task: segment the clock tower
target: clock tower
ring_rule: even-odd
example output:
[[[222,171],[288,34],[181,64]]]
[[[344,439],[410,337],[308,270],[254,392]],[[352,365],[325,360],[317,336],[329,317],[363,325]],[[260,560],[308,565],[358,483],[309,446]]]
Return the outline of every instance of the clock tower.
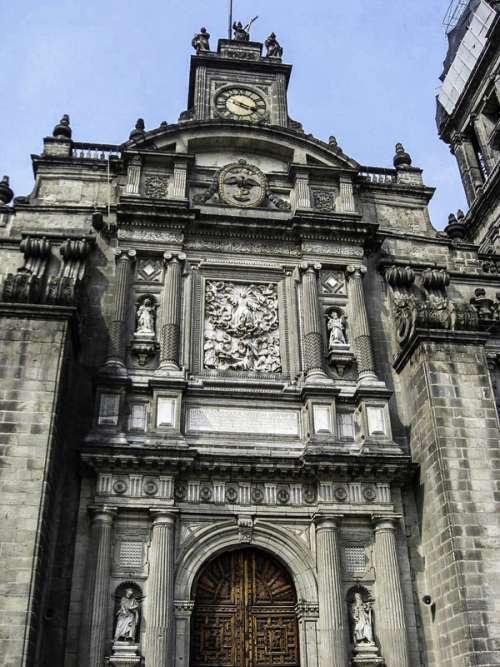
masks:
[[[281,57],[271,53],[281,53],[281,49],[267,49],[269,55],[263,55],[263,43],[250,41],[220,39],[217,51],[200,50],[191,59],[188,111],[183,115],[185,120],[238,120],[284,127],[288,127],[291,121],[288,116],[287,91],[292,67],[282,63]]]

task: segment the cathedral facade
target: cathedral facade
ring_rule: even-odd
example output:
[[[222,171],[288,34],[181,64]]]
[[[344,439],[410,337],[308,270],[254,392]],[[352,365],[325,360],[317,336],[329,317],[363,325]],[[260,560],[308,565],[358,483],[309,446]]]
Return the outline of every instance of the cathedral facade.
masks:
[[[500,318],[498,238],[498,17],[492,3],[472,1],[455,34],[463,40],[478,10],[491,9],[481,57],[454,107],[439,105],[439,131],[456,154],[471,210],[453,215],[443,233],[431,226],[427,206],[434,192],[401,144],[397,144],[392,168],[364,166],[343,151],[332,136],[327,143],[309,135],[288,114],[287,93],[291,71],[274,32],[263,44],[250,40],[249,29],[235,22],[233,39],[221,39],[213,50],[205,27],[194,37],[187,108],[177,121],[148,131],[140,118],[124,145],[76,142],[68,116],[63,117],[33,160],[35,184],[31,195],[14,198],[7,177],[0,184],[1,495],[0,552],[3,556],[0,663],[10,667],[91,667],[144,665],[148,667],[453,667],[500,665],[500,438],[497,403]],[[456,56],[457,39],[450,41],[450,63]]]

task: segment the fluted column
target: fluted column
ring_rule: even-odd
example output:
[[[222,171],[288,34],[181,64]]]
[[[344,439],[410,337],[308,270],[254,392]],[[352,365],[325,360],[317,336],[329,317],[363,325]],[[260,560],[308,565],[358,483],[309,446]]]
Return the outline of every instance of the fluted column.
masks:
[[[388,667],[409,667],[409,661],[405,615],[395,537],[396,526],[394,518],[375,518],[375,539],[374,554],[376,574],[376,584],[377,596],[376,603],[378,611],[377,620],[377,632],[385,662]]]
[[[367,313],[363,285],[363,277],[367,269],[363,266],[349,266],[347,269],[350,316],[350,330],[357,361],[359,378],[359,382],[368,382],[377,380]]]
[[[321,321],[319,309],[317,283],[317,273],[321,268],[321,264],[317,263],[314,264],[304,263],[300,266],[302,273],[302,297],[304,340],[304,368],[307,380],[323,380],[327,378],[323,368]]]
[[[477,189],[483,185],[483,179],[479,163],[472,142],[465,136],[459,133],[454,133],[451,139],[451,151],[456,157],[468,203],[471,204],[475,199]]]
[[[165,279],[161,299],[161,318],[162,322],[160,340],[160,368],[164,370],[179,371],[179,338],[180,332],[179,311],[182,265],[186,258],[185,253],[164,253],[164,260],[166,267]]]
[[[484,165],[489,176],[495,165],[495,160],[489,141],[489,134],[483,114],[471,114],[471,120],[479,148],[483,157]]]
[[[173,598],[174,590],[174,562],[175,510],[154,510],[150,551],[150,569],[148,583],[148,618],[145,642],[146,667],[170,667],[171,663],[170,657],[173,653],[174,606]]]
[[[125,366],[126,337],[126,325],[128,305],[128,298],[131,268],[136,255],[136,250],[126,250],[117,249],[115,252],[117,262],[114,295],[114,310],[110,326],[108,354],[106,365],[112,365]]]
[[[91,596],[90,611],[89,658],[88,663],[89,667],[102,667],[107,647],[112,635],[108,633],[108,615],[110,595],[110,577],[111,567],[113,523],[117,508],[106,506],[92,508],[92,540],[94,544],[96,557],[91,579],[87,584],[92,589],[88,592]]]
[[[347,644],[345,610],[345,606],[342,583],[342,568],[338,540],[338,517],[328,516],[318,516],[316,520],[316,538],[319,600],[319,667],[347,667]]]

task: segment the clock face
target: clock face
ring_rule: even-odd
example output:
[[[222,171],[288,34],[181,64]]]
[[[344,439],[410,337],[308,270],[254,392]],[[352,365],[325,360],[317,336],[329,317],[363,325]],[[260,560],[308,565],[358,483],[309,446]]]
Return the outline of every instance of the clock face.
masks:
[[[222,118],[239,120],[249,120],[255,122],[265,118],[267,113],[266,104],[262,96],[251,90],[243,88],[231,88],[224,90],[217,95],[216,100],[216,108],[219,114]]]

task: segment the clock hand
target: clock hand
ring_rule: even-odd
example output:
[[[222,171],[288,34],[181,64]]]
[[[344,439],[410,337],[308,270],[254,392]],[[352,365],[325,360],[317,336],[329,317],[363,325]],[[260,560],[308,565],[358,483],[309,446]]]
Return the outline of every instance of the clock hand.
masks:
[[[256,105],[252,106],[245,103],[239,100],[234,100],[235,99],[232,100],[235,105],[239,106],[244,109],[253,111],[256,107]]]

